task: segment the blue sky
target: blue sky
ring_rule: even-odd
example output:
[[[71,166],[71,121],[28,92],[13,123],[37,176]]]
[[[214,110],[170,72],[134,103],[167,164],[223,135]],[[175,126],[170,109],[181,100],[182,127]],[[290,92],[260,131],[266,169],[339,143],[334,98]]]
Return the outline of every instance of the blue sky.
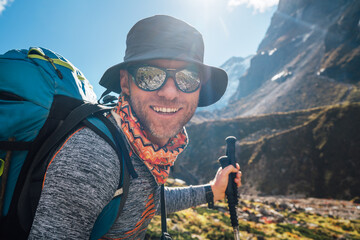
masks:
[[[47,48],[59,53],[69,60],[81,70],[94,87],[96,93],[99,97],[104,89],[98,85],[98,81],[107,68],[122,61],[124,56],[126,35],[132,26],[140,19],[159,14],[171,15],[187,22],[199,30],[203,35],[205,46],[205,63],[210,65],[219,66],[234,55],[244,57],[255,53],[260,42],[264,36],[270,23],[271,17],[276,9],[278,0],[105,0],[101,1],[89,0],[0,0],[0,55],[11,49],[29,48],[31,46],[39,46]]]

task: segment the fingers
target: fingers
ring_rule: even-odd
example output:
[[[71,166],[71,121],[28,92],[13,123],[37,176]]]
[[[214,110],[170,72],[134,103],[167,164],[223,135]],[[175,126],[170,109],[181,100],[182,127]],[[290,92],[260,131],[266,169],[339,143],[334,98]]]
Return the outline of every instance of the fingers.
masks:
[[[234,180],[234,181],[237,185],[237,187],[241,187],[242,183],[241,182],[242,173],[240,170],[237,174],[235,179]]]
[[[240,168],[239,164],[236,164],[237,168],[236,168],[231,165],[227,166],[226,168],[222,169],[222,174],[229,175],[231,173],[236,173],[236,178],[234,180],[237,185],[237,187],[239,187],[243,184],[241,183],[242,171],[241,173]]]
[[[227,187],[228,183],[228,177],[230,173],[236,173],[236,177],[235,177],[234,181],[237,187],[241,187],[242,185],[241,179],[242,175],[239,164],[236,164],[236,169],[234,166],[230,165],[224,168],[225,169],[219,168],[215,177],[210,183],[214,196],[214,201],[220,200],[224,198],[225,196],[225,191]]]
[[[226,174],[227,175],[231,173],[235,173],[239,172],[240,168],[239,164],[236,164],[237,168],[233,167],[235,166],[229,165],[223,169],[222,170],[223,174]]]

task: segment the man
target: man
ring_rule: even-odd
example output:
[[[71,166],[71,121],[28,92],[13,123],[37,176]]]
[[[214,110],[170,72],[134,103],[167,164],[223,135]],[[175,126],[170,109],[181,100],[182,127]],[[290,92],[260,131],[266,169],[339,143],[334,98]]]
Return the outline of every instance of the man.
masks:
[[[224,93],[227,83],[227,75],[223,70],[203,65],[203,54],[204,48],[201,34],[195,29],[182,21],[168,16],[154,16],[140,21],[132,27],[127,37],[127,46],[124,62],[109,68],[99,83],[110,90],[120,93],[119,101],[109,118],[118,128],[126,141],[131,160],[138,177],[130,179],[129,193],[122,212],[103,239],[143,239],[148,225],[155,214],[159,209],[160,185],[166,182],[170,169],[177,157],[187,145],[188,139],[184,126],[194,114],[197,106],[207,106],[217,101]],[[120,165],[115,152],[105,141],[88,128],[80,128],[68,137],[52,158],[47,171],[41,196],[29,238],[34,239],[88,239],[95,221],[100,213],[113,196],[119,181]],[[241,184],[239,168],[230,166],[217,172],[213,181],[207,185],[178,188],[166,188],[167,211],[172,212],[224,198],[229,172],[237,172],[235,181],[239,187]]]

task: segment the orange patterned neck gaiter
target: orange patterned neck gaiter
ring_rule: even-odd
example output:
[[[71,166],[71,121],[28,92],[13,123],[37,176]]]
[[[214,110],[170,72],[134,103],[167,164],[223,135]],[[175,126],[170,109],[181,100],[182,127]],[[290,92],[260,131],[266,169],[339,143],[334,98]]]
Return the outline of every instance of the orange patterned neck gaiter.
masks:
[[[152,143],[147,139],[145,131],[142,128],[137,118],[131,108],[129,103],[121,93],[120,95],[118,104],[113,111],[120,116],[120,123],[123,131],[130,143],[135,154],[140,157],[151,172],[158,184],[164,184],[166,181],[170,172],[170,168],[174,163],[177,157],[185,148],[187,146],[188,140],[187,134],[185,128],[174,137],[171,138],[165,146],[161,147]]]

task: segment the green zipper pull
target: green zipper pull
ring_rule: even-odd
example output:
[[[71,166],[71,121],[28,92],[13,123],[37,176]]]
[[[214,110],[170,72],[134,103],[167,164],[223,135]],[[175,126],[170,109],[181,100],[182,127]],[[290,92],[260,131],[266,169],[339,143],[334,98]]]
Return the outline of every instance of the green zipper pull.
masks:
[[[4,169],[5,161],[4,160],[0,158],[0,178],[2,176]]]
[[[59,72],[61,71],[57,69],[54,63],[53,59],[52,59],[46,55],[44,55],[44,59],[45,57],[51,64],[54,68],[57,74],[60,79],[63,79],[63,76],[61,72]]]

